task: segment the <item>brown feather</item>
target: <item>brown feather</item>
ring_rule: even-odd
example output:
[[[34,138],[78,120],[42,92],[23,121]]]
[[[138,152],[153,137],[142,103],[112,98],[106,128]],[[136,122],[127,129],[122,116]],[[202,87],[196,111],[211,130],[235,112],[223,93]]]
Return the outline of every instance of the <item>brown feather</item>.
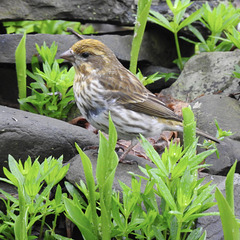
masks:
[[[118,66],[118,70],[114,72],[108,72],[101,82],[104,86],[106,90],[110,90],[104,93],[106,99],[116,99],[117,103],[124,105],[124,107],[134,111],[143,113],[152,116],[168,119],[174,120],[180,122],[183,120],[177,115],[153,94],[145,88],[135,75],[125,69],[125,68]],[[113,84],[113,79],[115,80]]]

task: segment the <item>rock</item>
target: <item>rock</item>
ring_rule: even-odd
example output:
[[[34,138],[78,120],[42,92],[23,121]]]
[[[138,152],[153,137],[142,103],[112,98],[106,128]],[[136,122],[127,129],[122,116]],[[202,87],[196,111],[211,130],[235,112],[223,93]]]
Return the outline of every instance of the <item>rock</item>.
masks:
[[[198,219],[198,222],[197,227],[203,227],[203,229],[207,231],[207,239],[212,240],[222,240],[224,239],[221,221],[220,216],[206,216]],[[215,184],[224,195],[225,197],[225,182],[226,178],[222,176],[210,175],[202,173],[200,173],[200,177],[205,177],[205,180],[203,181],[203,185],[210,181],[212,181],[211,185],[212,184]],[[235,213],[237,218],[239,218],[240,216],[240,200],[239,196],[240,192],[240,175],[235,173],[234,178],[234,195]],[[219,212],[218,207],[217,205],[206,211],[207,212]]]
[[[175,54],[175,50],[172,46],[172,42],[170,42],[167,35],[163,36],[155,35],[150,31],[144,35],[142,46],[140,51],[138,61],[145,61],[151,63],[155,65],[159,65],[168,66],[172,60],[176,58]],[[39,34],[28,34],[26,40],[26,62],[30,64],[33,55],[38,54],[35,46],[36,42],[40,47],[45,41],[49,48],[54,41],[58,44],[58,52],[56,57],[59,58],[59,55],[71,47],[75,43],[79,40],[76,36],[72,35],[61,35]],[[96,39],[101,41],[109,47],[115,54],[120,61],[130,61],[130,56],[132,41],[132,36],[130,35],[121,36],[117,35],[104,35],[100,36],[84,36],[84,38],[91,38]],[[0,36],[0,63],[15,63],[15,51],[22,37],[22,34],[13,34],[9,35],[5,34]],[[166,49],[172,49],[171,51],[169,50],[166,53]],[[190,55],[186,51],[186,54]]]
[[[15,104],[18,97],[17,92],[18,92],[17,87],[15,64],[15,51],[22,37],[20,34],[13,34],[9,35],[5,34],[6,35],[0,35],[0,75],[2,76],[2,80],[0,83],[0,104],[5,105],[6,100]],[[139,63],[143,62],[147,62],[150,64],[167,66],[171,65],[172,60],[176,58],[175,53],[175,48],[171,46],[173,44],[169,39],[169,33],[164,35],[159,32],[161,32],[158,28],[159,34],[156,34],[152,31],[147,32],[144,36],[139,56]],[[72,35],[31,34],[27,35],[26,44],[28,69],[31,71],[30,63],[33,55],[38,54],[35,46],[36,42],[40,47],[45,41],[49,48],[54,41],[58,44],[58,52],[56,58],[59,58],[59,55],[71,47],[74,43],[78,41],[79,39]],[[121,36],[117,35],[105,35],[101,36],[85,36],[85,38],[92,38],[97,39],[105,43],[116,55],[119,60],[124,63],[127,68],[129,64],[132,40],[132,36],[130,35]],[[155,85],[150,88],[156,88]],[[192,49],[188,46],[189,51]],[[169,84],[170,80],[166,83]]]
[[[0,21],[19,20],[35,20],[56,19],[61,20],[61,19],[73,21],[72,20],[83,22],[100,22],[115,23],[123,25],[133,25],[135,20],[135,16],[137,8],[137,1],[133,0],[128,0],[120,1],[114,0],[100,1],[92,0],[88,1],[80,0],[73,0],[69,2],[62,0],[54,0],[50,2],[48,1],[33,0],[30,5],[27,0],[20,0],[17,5],[16,5],[14,0],[2,0],[0,8]],[[165,1],[153,1],[152,8],[168,15],[169,14],[167,5]],[[195,7],[201,6],[205,1],[196,0],[187,13],[195,10]],[[219,1],[213,0],[208,0],[209,4],[216,6]]]
[[[33,0],[30,5],[26,0],[20,0],[17,5],[16,5],[14,0],[4,0],[1,5],[0,10],[0,20],[8,21],[11,20],[37,20],[54,19],[77,20],[84,21],[111,22],[116,22],[128,25],[134,23],[134,18],[133,14],[136,13],[136,5],[134,0],[120,1],[115,0],[101,1],[92,0],[88,1],[80,0],[73,0],[69,2],[62,0],[54,0],[50,2],[47,1]]]
[[[218,92],[223,90],[223,94],[229,94],[232,90],[238,91],[240,90],[239,79],[233,78],[232,75],[236,65],[239,63],[240,53],[240,49],[232,52],[207,52],[201,53],[192,57],[185,65],[184,69],[175,83],[169,88],[162,91],[163,95],[170,95],[177,99],[188,102],[190,102],[199,97],[205,94],[219,93]]]
[[[220,144],[216,144],[219,151],[220,156],[219,160],[216,155],[217,154],[213,154],[206,159],[206,164],[213,164],[206,171],[212,174],[217,174],[226,175],[229,169],[236,160],[240,161],[240,131],[239,127],[240,119],[240,105],[238,101],[234,99],[227,97],[219,95],[211,95],[207,96],[204,96],[198,99],[191,103],[191,106],[196,118],[198,128],[214,136],[216,135],[217,129],[213,120],[216,119],[220,127],[221,128],[226,131],[231,130],[234,134],[233,136],[227,137]],[[199,151],[203,151],[201,148]]]
[[[145,167],[146,164],[150,166],[151,167],[156,167],[154,164],[149,161],[145,160],[144,158],[140,158],[132,155],[128,155],[125,160],[131,160],[137,162],[137,165],[136,163],[132,164],[127,164],[119,163],[116,170],[113,186],[114,191],[120,191],[121,193],[121,188],[118,181],[120,180],[128,186],[131,187],[131,178],[132,178],[129,172],[132,172],[139,175],[144,175],[140,170],[138,166]],[[66,176],[66,179],[73,184],[79,183],[80,179],[84,181],[85,183],[85,176],[83,168],[81,159],[79,155],[77,155],[69,161],[70,165],[69,171],[68,172]],[[92,164],[94,178],[96,176],[97,156],[97,151],[95,150],[87,150],[85,152],[90,159]],[[141,187],[141,191],[143,192],[145,188],[145,181],[143,181],[143,183]]]
[[[98,144],[98,137],[94,134],[85,129],[72,125],[63,121],[23,111],[2,106],[0,106],[0,160],[1,158],[0,167],[0,176],[3,176],[2,168],[7,166],[8,154],[10,154],[17,160],[19,159],[26,160],[29,155],[34,159],[40,156],[40,160],[42,160],[46,157],[53,156],[57,158],[62,155],[64,156],[64,161],[70,160],[77,152],[75,146],[75,142],[82,148]]]

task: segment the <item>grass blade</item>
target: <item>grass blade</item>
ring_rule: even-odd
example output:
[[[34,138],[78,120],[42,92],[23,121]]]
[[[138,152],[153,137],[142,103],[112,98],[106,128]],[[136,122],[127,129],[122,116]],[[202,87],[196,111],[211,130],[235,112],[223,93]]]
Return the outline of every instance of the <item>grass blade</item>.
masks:
[[[25,32],[15,52],[16,69],[17,75],[18,86],[19,96],[20,100],[22,98],[26,98],[26,34]],[[20,104],[20,109],[22,109],[21,106]]]
[[[217,201],[221,219],[223,230],[224,235],[224,239],[238,240],[240,239],[239,226],[237,221],[232,211],[232,210],[227,201],[224,197],[223,195],[218,188],[216,188],[215,197]]]

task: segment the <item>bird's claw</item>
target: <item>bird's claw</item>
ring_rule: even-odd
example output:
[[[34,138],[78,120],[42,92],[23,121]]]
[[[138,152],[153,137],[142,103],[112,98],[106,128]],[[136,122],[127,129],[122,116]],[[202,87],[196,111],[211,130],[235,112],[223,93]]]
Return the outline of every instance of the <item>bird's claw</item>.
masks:
[[[138,164],[139,163],[135,160],[129,160],[121,159],[121,156],[119,159],[119,163],[127,164],[132,165],[136,164],[137,166]]]

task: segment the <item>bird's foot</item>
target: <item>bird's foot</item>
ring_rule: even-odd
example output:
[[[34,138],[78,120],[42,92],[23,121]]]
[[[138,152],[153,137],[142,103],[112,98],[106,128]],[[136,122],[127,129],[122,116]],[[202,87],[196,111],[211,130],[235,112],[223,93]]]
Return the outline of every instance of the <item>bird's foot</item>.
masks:
[[[91,146],[87,146],[83,148],[83,151],[94,149],[93,150],[99,149],[99,145],[93,145]]]
[[[121,156],[119,159],[119,163],[133,165],[135,164],[138,165],[138,162],[135,160],[131,160],[121,159]]]

